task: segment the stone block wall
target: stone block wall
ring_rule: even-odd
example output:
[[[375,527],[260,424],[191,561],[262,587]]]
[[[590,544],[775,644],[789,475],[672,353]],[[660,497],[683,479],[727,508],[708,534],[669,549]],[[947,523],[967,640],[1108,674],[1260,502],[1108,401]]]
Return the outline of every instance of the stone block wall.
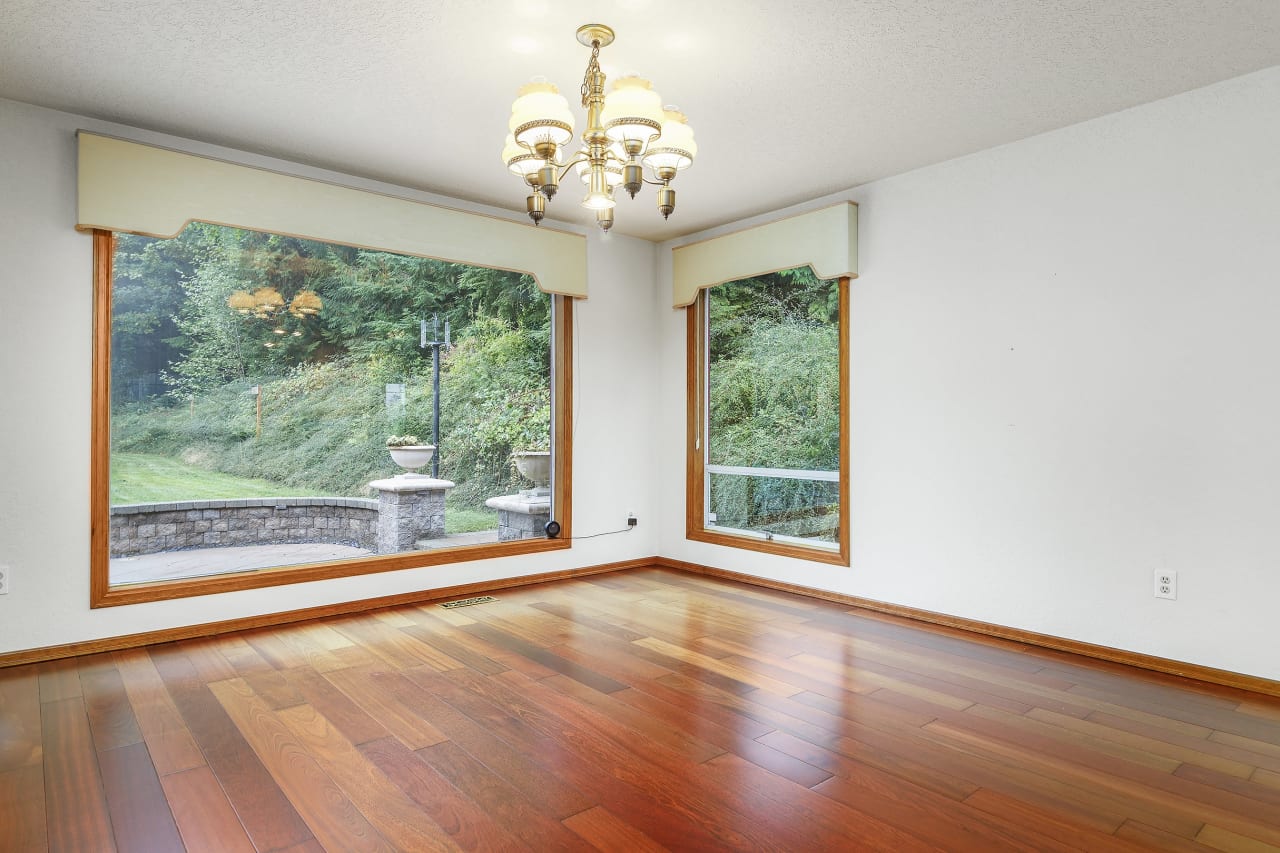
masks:
[[[430,489],[419,491],[380,491],[377,503],[379,520],[375,551],[379,554],[391,554],[419,550],[418,541],[439,538],[445,534],[445,489]]]
[[[377,545],[378,501],[365,499],[293,497],[289,498],[242,499],[123,505],[112,507],[110,526],[110,555],[119,557],[191,548],[304,543],[309,542],[344,544],[373,551]]]

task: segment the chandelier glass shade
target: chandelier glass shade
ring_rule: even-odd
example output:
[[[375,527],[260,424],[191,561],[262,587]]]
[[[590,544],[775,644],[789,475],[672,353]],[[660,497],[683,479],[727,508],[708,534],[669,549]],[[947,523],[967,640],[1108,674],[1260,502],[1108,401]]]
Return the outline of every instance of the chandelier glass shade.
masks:
[[[554,197],[565,174],[574,167],[587,190],[580,205],[596,212],[598,225],[606,231],[614,224],[615,190],[620,185],[634,198],[645,182],[658,186],[658,209],[666,219],[675,208],[675,190],[670,186],[677,173],[691,166],[698,150],[686,118],[677,108],[663,106],[661,98],[648,81],[634,75],[618,78],[607,97],[604,93],[605,75],[599,66],[599,50],[614,41],[614,32],[603,24],[588,24],[578,29],[577,39],[593,50],[581,86],[581,105],[587,109],[587,125],[580,135],[581,145],[574,151],[566,150],[574,136],[575,122],[567,100],[552,84],[538,78],[520,89],[511,111],[502,159],[509,172],[521,179],[530,189],[525,208],[536,226],[544,217],[547,203]],[[645,177],[645,166],[652,177]]]

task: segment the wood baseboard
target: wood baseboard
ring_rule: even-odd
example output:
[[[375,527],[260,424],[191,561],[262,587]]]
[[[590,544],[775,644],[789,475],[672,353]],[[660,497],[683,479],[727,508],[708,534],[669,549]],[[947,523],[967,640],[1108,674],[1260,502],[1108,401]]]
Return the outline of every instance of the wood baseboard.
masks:
[[[761,577],[664,557],[654,556],[579,568],[437,588],[300,609],[46,647],[0,653],[0,668],[68,657],[118,650],[390,607],[471,596],[521,586],[655,566],[806,596],[869,611],[950,628],[973,634],[1063,652],[1271,696],[1280,696],[1280,681],[969,619]]]
[[[56,659],[124,649],[346,614],[402,605],[465,597],[515,587],[618,571],[654,565],[654,558],[640,558],[631,560],[517,577],[491,580],[312,607],[153,631],[4,653],[0,653],[0,668]]]
[[[657,556],[652,563],[668,568],[816,598],[857,608],[951,628],[979,635],[998,638],[1030,646],[1064,652],[1272,696],[1280,696],[1280,681],[1059,637],[941,613],[873,600]]]

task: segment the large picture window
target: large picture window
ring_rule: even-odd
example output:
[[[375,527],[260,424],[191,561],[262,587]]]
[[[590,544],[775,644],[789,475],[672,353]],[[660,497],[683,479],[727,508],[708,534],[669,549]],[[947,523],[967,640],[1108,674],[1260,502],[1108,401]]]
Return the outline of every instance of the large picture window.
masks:
[[[689,443],[687,536],[691,539],[845,565],[849,564],[846,460],[848,361],[845,318],[848,278],[821,280],[807,266],[731,282],[705,289],[688,309]]]
[[[121,604],[569,547],[570,313],[566,298],[543,293],[529,275],[224,226],[193,222],[171,240],[95,231],[95,337],[92,572],[93,606]],[[547,539],[543,526],[559,521],[561,539]]]

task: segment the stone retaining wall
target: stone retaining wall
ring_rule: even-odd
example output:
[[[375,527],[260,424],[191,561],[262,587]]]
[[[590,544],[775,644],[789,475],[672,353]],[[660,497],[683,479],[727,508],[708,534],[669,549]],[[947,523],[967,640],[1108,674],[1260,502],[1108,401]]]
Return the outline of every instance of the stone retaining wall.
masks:
[[[303,543],[310,542],[344,544],[375,551],[378,534],[378,502],[374,499],[290,497],[122,505],[111,507],[110,534],[110,551],[112,558],[191,548]]]

